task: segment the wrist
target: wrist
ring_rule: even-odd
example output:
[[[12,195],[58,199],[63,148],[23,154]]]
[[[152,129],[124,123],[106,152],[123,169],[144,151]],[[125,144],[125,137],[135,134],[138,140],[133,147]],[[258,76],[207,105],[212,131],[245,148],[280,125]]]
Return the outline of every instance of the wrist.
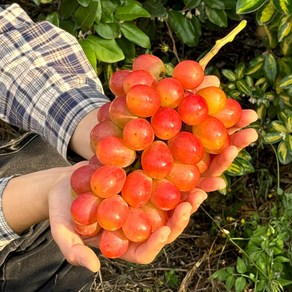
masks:
[[[90,137],[91,130],[92,130],[94,126],[98,123],[97,117],[98,109],[94,109],[85,116],[78,124],[73,134],[69,144],[70,149],[79,155],[86,159],[90,159],[92,157],[93,153],[91,146]]]
[[[5,187],[2,198],[2,211],[8,225],[17,233],[23,232],[31,226],[49,218],[48,197],[50,189],[62,179],[66,177],[69,179],[70,175],[72,172],[72,167],[61,167],[59,168],[54,168],[12,178]]]

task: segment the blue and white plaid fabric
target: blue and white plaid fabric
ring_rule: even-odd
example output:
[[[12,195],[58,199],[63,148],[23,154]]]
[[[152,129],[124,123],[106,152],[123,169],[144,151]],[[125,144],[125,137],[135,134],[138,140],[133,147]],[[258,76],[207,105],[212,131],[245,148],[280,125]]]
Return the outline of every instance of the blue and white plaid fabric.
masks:
[[[13,4],[0,10],[0,119],[25,130],[38,133],[54,147],[66,159],[70,138],[80,120],[89,112],[107,102],[108,98],[104,96],[102,86],[95,72],[89,63],[83,51],[75,37],[46,21],[34,23],[18,4]],[[11,234],[11,230],[7,226],[0,208],[0,242],[15,238],[15,234]],[[7,179],[0,179],[0,200]]]
[[[2,195],[0,198],[0,250],[7,244],[13,240],[19,237],[10,227],[7,223],[5,219],[4,215],[2,211]],[[6,185],[12,177],[6,177],[8,178],[1,179],[0,182],[0,194],[2,194]]]

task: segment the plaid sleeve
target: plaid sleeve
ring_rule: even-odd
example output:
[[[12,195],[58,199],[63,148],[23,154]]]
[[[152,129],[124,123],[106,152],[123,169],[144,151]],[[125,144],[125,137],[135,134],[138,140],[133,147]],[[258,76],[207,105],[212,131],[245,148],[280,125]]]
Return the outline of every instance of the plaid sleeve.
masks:
[[[39,134],[55,147],[62,156],[66,158],[69,141],[79,121],[89,112],[107,102],[108,98],[104,95],[101,83],[86,57],[76,38],[68,33],[46,21],[34,23],[18,4],[13,4],[0,12],[0,118],[11,124]]]
[[[6,245],[13,240],[19,237],[19,235],[13,231],[7,223],[5,219],[4,215],[2,211],[2,196],[4,189],[8,183],[11,178],[13,178],[13,176],[1,179],[0,180],[0,250],[2,250],[5,245]]]

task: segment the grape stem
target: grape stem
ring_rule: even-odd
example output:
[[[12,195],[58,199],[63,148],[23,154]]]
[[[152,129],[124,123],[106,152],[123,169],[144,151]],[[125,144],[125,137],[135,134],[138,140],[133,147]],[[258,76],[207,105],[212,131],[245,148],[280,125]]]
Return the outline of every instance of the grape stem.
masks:
[[[242,30],[244,29],[247,23],[247,21],[246,20],[242,20],[230,33],[223,38],[220,39],[216,41],[215,45],[213,47],[199,62],[199,63],[202,67],[204,71],[207,65],[210,61],[218,52],[223,46],[229,42],[232,42],[237,34]]]

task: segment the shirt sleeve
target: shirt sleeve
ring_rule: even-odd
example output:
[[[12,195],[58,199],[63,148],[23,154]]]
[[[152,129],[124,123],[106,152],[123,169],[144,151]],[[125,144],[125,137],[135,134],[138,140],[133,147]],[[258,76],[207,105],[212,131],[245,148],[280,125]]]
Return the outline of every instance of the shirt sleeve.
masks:
[[[20,236],[16,233],[15,233],[7,223],[2,210],[2,195],[4,191],[4,189],[10,180],[10,179],[14,177],[12,176],[5,178],[0,178],[0,250],[2,250],[7,244],[13,240],[18,238]]]
[[[102,86],[94,70],[91,66],[76,38],[63,30],[46,21],[34,23],[19,5],[15,3],[0,12],[0,119],[26,130],[37,133],[49,142],[66,159],[69,142],[76,127],[82,118],[88,113],[104,104],[108,99],[103,93]]]
[[[67,158],[68,145],[75,128],[83,117],[94,109],[98,108],[109,99],[104,95],[101,83],[86,57],[76,38],[59,28],[46,21],[34,23],[17,3],[0,8],[0,119],[25,130],[37,133],[49,142],[63,157]],[[2,210],[2,195],[7,184],[12,177],[0,178],[0,250],[7,244],[19,236],[10,228],[5,219]]]

